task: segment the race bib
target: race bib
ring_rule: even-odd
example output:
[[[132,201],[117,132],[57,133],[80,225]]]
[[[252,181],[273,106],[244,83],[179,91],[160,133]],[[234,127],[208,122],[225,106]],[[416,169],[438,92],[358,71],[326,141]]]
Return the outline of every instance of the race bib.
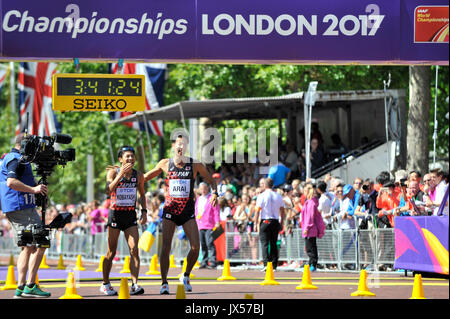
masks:
[[[169,194],[171,197],[180,198],[187,198],[189,197],[190,189],[190,179],[172,179],[170,180],[169,181]]]
[[[134,188],[117,188],[116,191],[116,205],[119,206],[135,206],[136,200],[136,189]]]

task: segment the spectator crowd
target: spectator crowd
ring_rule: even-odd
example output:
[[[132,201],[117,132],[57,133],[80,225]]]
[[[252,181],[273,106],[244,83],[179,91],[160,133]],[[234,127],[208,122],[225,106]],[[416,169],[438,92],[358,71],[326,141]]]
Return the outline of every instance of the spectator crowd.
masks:
[[[285,217],[280,236],[285,237],[291,235],[295,229],[301,228],[301,213],[308,200],[315,198],[318,202],[317,208],[322,217],[326,230],[337,230],[387,228],[395,228],[394,216],[428,216],[440,214],[448,215],[448,201],[444,208],[438,211],[448,187],[448,174],[439,169],[434,169],[424,174],[418,171],[397,170],[393,175],[386,171],[380,172],[374,180],[362,176],[354,179],[350,185],[339,177],[328,174],[322,179],[304,179],[304,158],[298,156],[289,144],[280,151],[279,163],[268,168],[268,174],[261,174],[261,166],[257,163],[249,163],[247,156],[243,163],[231,164],[224,163],[217,169],[210,165],[208,169],[218,185],[220,220],[232,224],[236,232],[249,234],[255,231],[255,210],[257,197],[262,191],[260,179],[267,176],[274,180],[274,189],[282,195],[285,206]],[[69,212],[73,215],[72,222],[66,225],[63,232],[79,235],[92,235],[106,231],[105,225],[108,219],[109,199],[100,203],[96,200],[91,203],[83,203],[76,205],[51,205],[47,210],[48,223],[60,212]],[[165,181],[159,178],[157,189],[147,192],[147,223],[159,223],[165,198]],[[4,215],[0,213],[0,236],[12,237],[11,228]],[[336,149],[343,148],[337,135],[334,139]],[[312,142],[312,157],[316,156],[318,146]],[[198,180],[195,190],[197,195],[201,195],[198,186],[202,180]],[[251,236],[248,245],[256,247],[254,240]],[[178,238],[183,238],[182,229]],[[256,248],[251,253],[256,257]],[[385,264],[381,269],[388,268]],[[321,136],[312,138],[318,140]]]

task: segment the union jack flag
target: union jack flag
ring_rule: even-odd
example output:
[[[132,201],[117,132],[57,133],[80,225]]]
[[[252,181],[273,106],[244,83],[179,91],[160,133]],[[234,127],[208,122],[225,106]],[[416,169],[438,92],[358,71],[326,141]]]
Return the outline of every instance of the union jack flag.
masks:
[[[56,71],[57,64],[53,63],[39,62],[26,62],[20,64],[18,76],[19,102],[19,119],[16,131],[16,136],[27,129],[29,134],[42,136],[44,135],[48,136],[55,132],[59,131],[54,113],[52,109],[52,76]],[[27,112],[29,115],[28,127],[26,129],[27,116]]]
[[[145,75],[146,110],[156,109],[163,105],[163,96],[165,80],[165,73],[167,66],[166,64],[155,64],[151,63],[147,64],[143,63],[124,63],[122,69],[120,71],[117,62],[111,65],[111,71],[114,75],[120,72],[124,74],[141,74]],[[159,120],[152,120],[147,122],[150,133],[159,136],[163,136],[163,121]],[[126,125],[137,130],[145,131],[146,129],[145,122],[127,122]],[[110,119],[117,119],[133,114],[129,112],[110,112]]]
[[[5,80],[7,77],[9,73],[9,67],[4,65],[5,64],[0,64],[0,90],[1,92],[2,87],[5,82]]]

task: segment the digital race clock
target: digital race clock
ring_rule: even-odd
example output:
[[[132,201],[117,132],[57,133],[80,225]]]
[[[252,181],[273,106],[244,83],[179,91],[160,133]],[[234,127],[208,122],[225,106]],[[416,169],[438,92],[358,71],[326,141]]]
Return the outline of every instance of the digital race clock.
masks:
[[[55,74],[53,77],[52,97],[53,109],[63,111],[122,111],[133,112],[145,110],[145,79],[144,75],[132,74],[85,74],[71,73],[69,74]]]

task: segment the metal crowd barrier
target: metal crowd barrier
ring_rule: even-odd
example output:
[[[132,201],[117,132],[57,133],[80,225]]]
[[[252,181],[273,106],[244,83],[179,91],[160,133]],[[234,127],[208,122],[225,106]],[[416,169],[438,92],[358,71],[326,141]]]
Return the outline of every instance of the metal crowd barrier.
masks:
[[[359,230],[355,229],[353,230],[326,230],[325,234],[321,239],[317,239],[318,253],[319,261],[317,262],[331,270],[333,265],[338,270],[359,270],[369,267],[368,269],[377,270],[377,265],[393,265],[395,257],[394,229],[385,229]],[[241,233],[229,230],[226,234],[226,255],[231,263],[244,263],[253,264],[262,261],[262,256],[261,247],[259,239],[259,234],[255,232],[249,233],[245,232]],[[303,262],[308,262],[309,258],[306,252],[305,245],[305,241],[302,237],[301,233],[301,229],[294,229],[291,234],[279,238],[280,245],[279,250],[279,261],[286,261],[288,264],[294,261]]]
[[[393,265],[395,256],[394,229],[355,230],[326,230],[324,237],[317,240],[319,264],[330,267],[335,266],[337,270],[359,270],[369,265],[376,271],[377,265],[384,264]],[[71,234],[53,230],[51,234],[51,248],[46,251],[47,258],[58,258],[61,253],[65,259],[75,260],[79,254],[88,262],[98,262],[101,256],[105,255],[107,251],[107,232],[101,232],[91,236],[89,228],[85,234]],[[238,233],[232,224],[228,222],[225,234],[226,258],[232,263],[258,264],[262,259],[262,253],[258,233],[253,232]],[[309,258],[306,253],[304,240],[301,235],[301,229],[294,229],[291,234],[280,237],[279,261],[290,263],[294,261],[307,262]],[[171,252],[174,256],[175,262],[179,264],[184,260],[190,248],[189,243],[186,239],[179,239],[176,231],[173,239]],[[7,256],[11,254],[18,255],[21,251],[11,236],[1,236],[0,241],[0,255]],[[140,250],[141,265],[149,265],[153,254],[160,255],[161,245],[161,234],[158,230],[156,234],[156,239],[149,252]],[[116,254],[116,261],[120,262],[130,253],[123,233],[121,233]],[[140,235],[143,230],[139,229]]]

